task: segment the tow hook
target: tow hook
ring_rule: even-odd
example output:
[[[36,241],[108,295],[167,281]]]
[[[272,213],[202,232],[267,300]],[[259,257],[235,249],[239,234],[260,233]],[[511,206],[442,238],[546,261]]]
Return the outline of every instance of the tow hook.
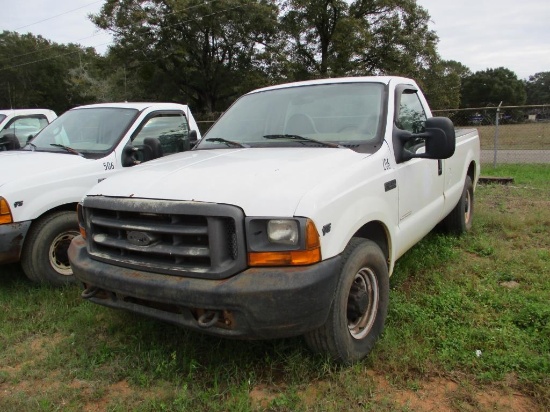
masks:
[[[198,319],[198,326],[204,328],[208,328],[212,326],[218,322],[219,318],[220,315],[218,311],[208,310],[202,314]]]
[[[81,293],[81,297],[85,299],[88,299],[94,297],[101,289],[97,287],[93,286],[89,286]]]

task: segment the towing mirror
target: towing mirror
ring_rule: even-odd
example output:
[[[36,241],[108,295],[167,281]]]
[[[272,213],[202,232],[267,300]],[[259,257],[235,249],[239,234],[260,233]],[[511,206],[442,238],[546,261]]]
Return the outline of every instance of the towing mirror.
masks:
[[[452,156],[455,151],[456,139],[454,126],[451,120],[445,117],[435,117],[427,119],[425,128],[426,140],[426,154],[429,158],[436,159],[446,159]]]
[[[401,147],[399,152],[400,156],[399,162],[406,161],[415,158],[442,159],[446,159],[452,156],[455,151],[456,139],[454,126],[451,120],[445,117],[433,117],[426,120],[424,132],[413,134],[409,132],[401,131],[398,136]],[[415,146],[417,151],[411,151],[404,148],[405,143],[414,140],[421,143]]]

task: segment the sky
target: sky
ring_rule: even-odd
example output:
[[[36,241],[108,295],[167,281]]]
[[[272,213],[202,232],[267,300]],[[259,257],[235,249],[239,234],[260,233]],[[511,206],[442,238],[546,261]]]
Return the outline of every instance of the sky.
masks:
[[[544,0],[417,0],[417,3],[428,11],[431,17],[430,27],[439,37],[438,52],[443,59],[459,61],[474,72],[491,68],[504,67],[513,71],[521,80],[539,72],[550,71],[550,0]],[[0,7],[3,16],[0,30],[16,31],[23,34],[28,32],[58,43],[75,43],[88,47],[95,47],[98,53],[104,54],[112,37],[107,33],[97,28],[87,17],[91,13],[98,13],[104,0],[19,0],[0,0]]]

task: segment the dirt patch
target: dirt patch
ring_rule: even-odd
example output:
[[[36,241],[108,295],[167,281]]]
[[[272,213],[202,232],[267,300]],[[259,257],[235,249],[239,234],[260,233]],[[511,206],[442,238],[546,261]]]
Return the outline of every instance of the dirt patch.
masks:
[[[403,389],[392,386],[384,376],[369,371],[368,373],[376,384],[375,399],[380,400],[392,401],[396,406],[407,408],[407,410],[423,412],[454,412],[458,410],[462,411],[483,412],[488,411],[532,412],[540,410],[530,398],[518,392],[501,390],[496,388],[479,388],[465,387],[451,379],[439,377],[415,383],[416,389]]]
[[[378,405],[417,412],[455,412],[459,411],[486,412],[533,412],[542,411],[532,399],[516,391],[492,387],[472,387],[445,377],[437,377],[412,383],[410,388],[404,388],[393,384],[384,376],[374,371],[368,370],[366,378],[365,393],[367,402],[361,401],[360,406],[369,403],[374,407]],[[268,385],[260,384],[253,388],[249,395],[252,405],[252,410],[266,410],[279,395],[287,389],[284,385]],[[303,406],[308,410],[315,410],[331,390],[332,383],[324,381],[318,381],[297,392]]]

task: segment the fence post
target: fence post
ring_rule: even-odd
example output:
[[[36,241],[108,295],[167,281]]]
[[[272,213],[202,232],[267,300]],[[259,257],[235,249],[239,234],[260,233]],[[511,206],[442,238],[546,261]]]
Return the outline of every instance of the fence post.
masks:
[[[493,167],[496,167],[497,163],[498,142],[499,124],[499,118],[500,108],[502,104],[502,100],[497,108],[496,113],[496,118],[495,125],[496,123],[494,142],[494,152]]]

